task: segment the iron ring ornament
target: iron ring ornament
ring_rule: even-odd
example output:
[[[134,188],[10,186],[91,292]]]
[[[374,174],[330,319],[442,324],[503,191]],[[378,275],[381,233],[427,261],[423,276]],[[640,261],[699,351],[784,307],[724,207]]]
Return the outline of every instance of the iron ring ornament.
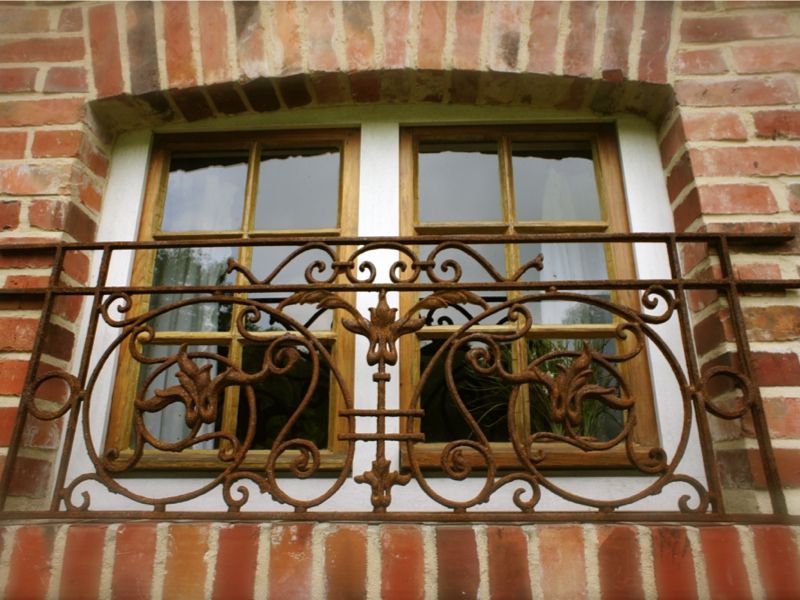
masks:
[[[691,386],[677,357],[657,332],[657,326],[670,320],[682,308],[680,295],[658,284],[642,291],[640,309],[618,304],[608,298],[555,287],[529,293],[518,291],[492,304],[462,281],[464,270],[451,254],[458,250],[482,268],[495,285],[518,284],[531,269],[542,270],[541,254],[506,278],[468,244],[444,240],[421,259],[414,248],[400,242],[384,241],[365,244],[341,260],[335,247],[316,241],[298,247],[263,279],[230,258],[226,267],[260,290],[270,287],[282,271],[311,251],[326,257],[313,259],[304,269],[305,284],[276,304],[216,289],[132,315],[135,304],[130,292],[119,291],[95,298],[95,318],[118,333],[84,379],[58,368],[32,378],[23,396],[29,416],[45,422],[68,418],[80,423],[83,444],[94,471],[76,475],[56,493],[68,512],[92,510],[92,497],[84,485],[90,482],[160,512],[218,489],[228,512],[246,510],[255,490],[299,513],[320,508],[350,481],[367,486],[374,513],[389,511],[394,487],[413,484],[429,498],[449,511],[465,512],[490,501],[502,488],[513,486],[512,503],[520,513],[536,512],[544,492],[590,509],[608,513],[662,492],[669,484],[683,484],[693,491],[677,501],[680,512],[708,512],[712,497],[704,483],[679,471],[698,406],[723,419],[740,418],[753,407],[753,383],[744,373],[724,366],[709,370],[697,384]],[[219,352],[192,350],[187,342],[167,356],[149,357],[141,348],[157,336],[155,324],[165,314],[199,304],[221,304],[237,307],[236,334],[266,347],[259,368],[251,371]],[[532,307],[545,302],[588,306],[613,316],[613,337],[622,351],[595,347],[587,341],[524,357],[515,368],[509,368],[503,349],[530,336],[534,322]],[[624,374],[625,365],[643,357],[648,345],[668,366],[680,392],[681,426],[674,449],[637,446],[634,429],[641,403],[640,393]],[[327,346],[287,309],[301,305],[311,305],[318,313],[337,312],[345,329],[367,340],[366,364],[373,368],[374,400],[370,415],[379,417],[375,434],[357,431],[353,384],[345,378]],[[643,477],[641,488],[620,498],[594,498],[569,490],[541,466],[555,444],[588,454],[623,448],[632,470]],[[105,371],[113,368],[113,358],[123,346],[136,362],[148,368],[134,400],[130,451],[102,450],[90,420],[93,399]],[[385,420],[400,414],[386,407],[387,368],[399,362],[398,340],[417,333],[432,322],[434,312],[457,309],[466,322],[452,327],[420,374],[399,433],[388,434]],[[214,447],[219,468],[189,491],[157,496],[142,494],[131,483],[147,448],[174,455],[204,444]],[[474,374],[506,385],[508,437],[517,462],[513,469],[499,465],[495,448],[463,397],[454,366],[461,356]],[[310,363],[310,376],[304,394],[276,436],[269,452],[253,453],[258,399],[253,387],[290,372],[304,356]],[[346,448],[337,472],[321,478],[322,449],[311,440],[292,436],[293,426],[308,408],[325,370],[341,398],[339,438]],[[471,432],[467,438],[450,440],[441,448],[438,471],[427,470],[419,459],[424,386],[442,364],[449,402]],[[580,434],[584,406],[591,401],[623,415],[621,428],[605,440]],[[556,429],[534,432],[516,420],[525,390],[535,388],[548,402]],[[236,386],[251,418],[242,433],[216,430],[227,389]],[[180,406],[186,433],[179,439],[166,441],[148,427],[148,417],[174,406]],[[423,278],[440,288],[429,290],[403,315],[388,303],[387,294],[396,285],[418,285]],[[373,285],[379,299],[366,316],[334,289],[342,281]],[[706,391],[713,378],[728,378],[744,399],[734,409],[717,406]],[[67,401],[55,409],[44,409],[36,399],[38,388],[54,380],[62,380],[69,391]],[[378,269],[364,257],[377,250],[396,250],[401,258],[390,265],[387,284],[377,284]],[[353,474],[356,441],[376,441],[371,469]],[[283,326],[288,332],[265,341],[254,336],[249,325],[265,317]],[[473,495],[453,497],[441,489],[443,481],[462,481],[473,480]],[[401,443],[408,464],[394,465],[386,452],[386,440]],[[294,482],[315,479],[313,497],[296,495]],[[175,372],[176,384],[159,389],[155,382],[168,371]],[[480,326],[490,322],[512,325],[499,331]]]

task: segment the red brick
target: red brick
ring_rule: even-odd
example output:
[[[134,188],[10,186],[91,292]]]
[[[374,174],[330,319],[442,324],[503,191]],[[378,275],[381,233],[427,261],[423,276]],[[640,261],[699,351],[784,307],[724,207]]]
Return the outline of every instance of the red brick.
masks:
[[[240,68],[247,77],[254,78],[263,75],[265,62],[264,51],[264,31],[260,18],[262,7],[258,3],[242,2],[234,3],[234,16],[237,40],[237,55]],[[299,49],[289,49],[295,54],[299,53]],[[286,53],[287,48],[283,47]]]
[[[31,600],[42,599],[46,597],[51,575],[51,555],[55,531],[55,527],[49,526],[28,525],[22,527],[16,532],[10,562],[10,567],[7,586],[4,593],[8,599],[23,598]]]
[[[333,46],[335,31],[335,20],[333,4],[328,1],[308,3],[306,7],[308,12],[306,20],[308,32],[309,47],[308,58],[310,70],[333,71],[338,70],[338,61]]]
[[[642,39],[637,79],[657,83],[665,83],[667,79],[667,66],[666,62],[669,46],[671,28],[672,2],[646,2],[642,30]]]
[[[150,598],[152,582],[154,559],[156,548],[156,525],[149,523],[126,523],[121,525],[117,531],[116,538],[114,568],[112,576],[112,600],[145,600]]]
[[[732,112],[704,112],[700,113],[691,113],[683,117],[683,127],[688,139],[697,141],[716,140],[746,141],[748,136],[747,131],[739,115]]]
[[[682,120],[678,118],[673,123],[660,143],[659,148],[663,165],[668,165],[677,155],[682,154],[685,150],[686,137]]]
[[[778,207],[774,197],[769,187],[765,185],[737,184],[722,184],[716,185],[702,186],[698,188],[700,200],[700,207],[702,212],[708,214],[746,214],[750,213],[769,214],[778,212]]]
[[[32,147],[32,153],[33,157],[70,157],[77,156],[83,136],[82,131],[72,130],[50,130],[46,131],[37,131],[34,135],[34,139]]]
[[[89,257],[82,252],[76,251],[66,252],[64,259],[64,272],[77,281],[84,283],[88,281],[90,262]]]
[[[19,225],[20,207],[20,203],[12,201],[2,201],[0,204],[0,227],[3,231],[16,229]]]
[[[0,318],[0,329],[4,334],[0,339],[0,351],[9,352],[26,352],[32,349],[35,338],[38,325],[38,319],[22,318]]]
[[[762,584],[766,597],[772,599],[788,599],[800,597],[800,571],[797,566],[800,559],[792,528],[781,526],[752,526],[757,561],[761,577]]]
[[[49,284],[49,276],[43,275],[29,275],[25,274],[17,275],[11,274],[7,276],[4,287],[11,289],[25,289],[45,287]]]
[[[736,529],[732,527],[706,527],[700,529],[700,538],[706,566],[706,576],[711,597],[726,598],[747,597],[751,591],[741,551],[741,543]]]
[[[230,69],[228,52],[227,29],[227,15],[224,2],[218,1],[211,1],[198,3],[200,38],[200,53],[205,85],[230,80]]]
[[[77,7],[63,9],[59,17],[58,28],[58,32],[78,32],[82,30],[83,26],[82,8],[78,7]]]
[[[770,436],[774,438],[787,438],[800,437],[800,398],[791,398],[780,397],[776,398],[764,398],[763,403],[769,427]]]
[[[768,263],[757,263],[751,264],[734,265],[734,274],[740,279],[781,279],[781,274],[780,269],[777,265]]]
[[[689,154],[687,153],[682,156],[680,160],[673,165],[667,178],[667,187],[671,202],[673,201],[690,185],[694,185],[694,174],[691,161],[689,159]]]
[[[73,203],[44,200],[37,200],[31,203],[29,210],[29,221],[32,226],[51,231],[64,231],[79,241],[93,241],[96,226],[95,222]]]
[[[4,360],[0,362],[0,394],[5,395],[19,395],[21,394],[28,368],[28,361],[14,360]]]
[[[690,150],[690,154],[696,175],[701,176],[795,175],[800,173],[800,148],[795,146],[743,147],[731,147],[709,148],[701,150]]]
[[[8,63],[25,62],[63,62],[83,59],[85,52],[83,39],[78,37],[68,38],[36,38],[0,43],[0,62]]]
[[[753,45],[733,47],[732,51],[736,70],[741,73],[767,73],[785,71],[795,71],[800,70],[800,42],[765,45]]]
[[[424,554],[420,529],[416,526],[392,525],[386,525],[381,528],[381,597],[385,600],[423,600],[425,593]]]
[[[190,87],[197,84],[197,78],[192,51],[189,10],[188,3],[176,1],[163,2],[164,26],[166,45],[166,67],[169,85],[173,87]]]
[[[15,496],[24,496],[32,498],[43,498],[48,490],[50,479],[53,469],[53,464],[51,460],[18,456],[16,462],[9,489],[10,495]],[[22,597],[26,598],[31,596],[15,596],[9,595],[9,597]]]
[[[15,428],[18,410],[15,406],[14,408],[0,408],[0,446],[6,447],[9,446],[13,432]]]
[[[402,1],[390,1],[381,4],[384,12],[384,58],[383,63],[386,69],[403,68],[406,63],[406,43],[408,38],[410,15],[410,3]]]
[[[85,92],[88,90],[86,69],[79,67],[51,67],[48,71],[44,86],[44,92]]]
[[[269,584],[270,596],[277,598],[303,598],[310,597],[311,583],[312,548],[311,543],[313,525],[304,524],[278,525],[273,526],[270,553]]]
[[[74,333],[58,325],[50,323],[46,329],[42,345],[42,352],[56,358],[67,361],[72,358],[72,351],[74,344]]]
[[[102,206],[102,196],[100,190],[95,186],[87,175],[80,170],[76,170],[73,177],[73,183],[75,188],[77,188],[79,198],[82,204],[99,213]]]
[[[556,57],[555,55],[562,3],[558,2],[535,2],[530,16],[529,61],[527,71],[546,74],[555,72]]]
[[[772,111],[763,111],[754,113],[754,119],[756,130],[757,137],[776,139],[781,138],[796,139],[800,139],[800,110],[776,110]]]
[[[641,560],[637,532],[633,527],[621,525],[603,526],[597,528],[598,547],[597,551],[601,592],[601,597],[609,599],[638,598],[644,598],[643,584],[640,569]]]
[[[453,64],[456,69],[478,70],[480,63],[480,45],[483,22],[484,4],[477,2],[462,2],[455,5],[456,34],[453,52]]]
[[[106,525],[73,525],[69,527],[63,555],[63,563],[59,594],[59,598],[81,600],[98,597]]]
[[[278,40],[282,47],[282,52],[277,55],[282,57],[281,63],[278,67],[279,72],[283,74],[292,74],[299,73],[302,69],[302,48],[296,13],[297,7],[291,3],[276,3],[272,5],[275,30]]]
[[[605,31],[602,64],[603,70],[619,70],[626,79],[629,71],[629,56],[633,26],[633,19],[636,5],[635,1],[610,2],[607,6],[607,15]]]
[[[697,42],[710,43],[761,38],[779,37],[791,35],[791,28],[785,15],[773,14],[738,16],[723,16],[719,17],[686,19],[681,23],[681,39],[685,42]]]
[[[760,78],[740,78],[721,81],[715,80],[679,80],[675,86],[677,98],[680,104],[698,106],[742,106],[788,104],[795,103],[800,99],[793,79],[785,77]]]
[[[527,538],[523,530],[515,526],[504,526],[487,528],[490,595],[492,599],[522,600],[531,598],[531,585],[528,567]]]
[[[346,53],[348,70],[357,71],[369,68],[373,63],[374,43],[372,31],[372,22],[370,4],[362,2],[344,2],[342,6],[346,41]]]
[[[94,145],[89,136],[83,136],[79,151],[79,158],[90,170],[101,178],[105,178],[108,170],[109,161],[105,154]]]
[[[69,189],[69,165],[30,165],[22,164],[17,166],[0,167],[0,193],[11,195],[31,195],[60,194],[67,193]]]
[[[575,2],[569,4],[569,16],[570,28],[566,43],[563,64],[564,74],[578,76],[591,76],[593,69],[593,54],[596,31],[596,15],[599,4],[593,2]]]
[[[686,530],[680,527],[665,526],[652,528],[653,558],[656,586],[659,598],[665,599],[686,600],[690,598],[697,598],[697,592],[695,580],[694,561]]]
[[[34,91],[35,80],[38,68],[0,68],[0,92],[4,93],[25,92],[30,92]]]
[[[580,526],[564,525],[566,526],[542,526],[537,528],[539,547],[539,554],[542,571],[541,582],[541,588],[545,598],[586,598],[587,594],[583,532]]]
[[[728,71],[725,61],[720,50],[705,48],[696,50],[681,50],[677,52],[674,64],[675,72],[679,74],[697,75],[706,74],[717,74],[724,73]]]
[[[327,594],[333,598],[366,598],[366,526],[340,525],[329,533],[325,541],[325,557],[326,585]]]
[[[752,352],[752,364],[758,383],[763,386],[789,386],[800,385],[800,364],[797,354],[787,353]]]
[[[674,220],[676,229],[680,232],[685,231],[702,215],[701,211],[698,192],[696,188],[690,191],[684,198],[680,205],[674,210]]]
[[[173,524],[169,527],[167,543],[167,554],[165,560],[165,573],[163,585],[163,598],[198,598],[204,596],[205,581],[207,568],[205,556],[208,548],[208,525],[194,524]]]
[[[0,8],[0,33],[38,33],[47,32],[49,28],[49,12],[47,8],[35,8],[28,6],[22,6],[19,5]]]
[[[429,2],[421,3],[419,9],[419,34],[418,65],[419,69],[441,69],[443,65],[443,59],[448,3],[435,0]]]
[[[480,576],[476,543],[474,532],[471,527],[461,527],[439,526],[436,532],[436,543],[438,567],[438,575],[437,579],[438,597],[443,598],[454,598],[461,597],[472,598],[477,597]]]
[[[72,98],[68,99],[56,99],[13,101],[0,103],[0,126],[31,126],[61,124],[72,124],[80,121],[83,116],[83,100],[79,98]]]
[[[129,62],[129,69],[132,94],[143,94],[160,89],[160,69],[156,46],[154,10],[151,2],[129,2],[126,6],[126,21]],[[204,33],[202,33],[203,6],[210,3],[200,3],[201,21],[201,48],[204,43]],[[224,32],[224,27],[218,28]]]
[[[524,3],[503,0],[491,3],[489,48],[489,68],[496,71],[516,71],[518,62],[520,42],[520,29]]]
[[[228,600],[244,599],[253,597],[256,567],[259,548],[259,526],[250,524],[239,524],[219,529],[219,536],[216,568],[213,587],[213,598]]]

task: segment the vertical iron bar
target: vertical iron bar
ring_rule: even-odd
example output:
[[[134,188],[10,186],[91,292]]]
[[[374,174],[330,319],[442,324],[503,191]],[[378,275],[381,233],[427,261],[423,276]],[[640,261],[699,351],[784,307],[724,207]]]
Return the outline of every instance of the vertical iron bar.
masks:
[[[727,282],[726,289],[727,299],[733,319],[735,340],[740,358],[740,368],[751,382],[752,402],[750,409],[759,446],[759,452],[774,513],[780,515],[787,515],[788,511],[777,467],[764,411],[760,388],[755,378],[752,366],[752,358],[739,297],[737,279],[734,273],[730,257],[727,236],[722,235],[719,240],[719,246],[722,274]]]

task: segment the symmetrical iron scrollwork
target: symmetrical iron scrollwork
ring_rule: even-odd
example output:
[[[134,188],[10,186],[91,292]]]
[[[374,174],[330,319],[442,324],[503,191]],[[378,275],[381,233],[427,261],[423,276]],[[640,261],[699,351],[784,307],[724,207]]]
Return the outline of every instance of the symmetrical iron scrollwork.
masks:
[[[752,378],[744,327],[736,320],[738,365],[701,368],[692,350],[686,292],[708,289],[724,297],[738,319],[738,291],[798,287],[798,282],[749,282],[733,278],[728,247],[737,236],[702,234],[591,234],[566,237],[558,235],[365,240],[349,239],[224,242],[228,245],[267,244],[295,245],[295,249],[263,278],[230,258],[226,271],[239,277],[233,284],[156,286],[114,285],[108,279],[113,252],[191,245],[192,241],[55,245],[56,264],[50,287],[28,292],[44,295],[43,333],[60,298],[85,297],[89,320],[82,353],[74,369],[42,369],[46,345],[38,341],[23,395],[17,432],[9,453],[1,491],[4,502],[9,497],[13,472],[25,452],[24,428],[32,421],[66,423],[50,509],[39,514],[105,512],[109,495],[126,498],[125,514],[163,513],[195,516],[198,510],[275,517],[286,511],[332,517],[326,506],[337,494],[352,496],[368,485],[371,510],[336,508],[343,517],[417,514],[408,504],[436,505],[452,518],[483,518],[479,506],[489,502],[488,513],[506,512],[520,519],[555,517],[567,510],[591,511],[608,518],[655,496],[674,497],[674,507],[655,511],[674,519],[676,513],[695,518],[724,514],[707,413],[728,421],[748,415],[763,420],[760,396]],[[658,279],[597,281],[541,281],[535,274],[547,259],[540,254],[508,277],[473,248],[475,244],[630,242],[662,243],[668,251],[670,276]],[[182,341],[175,351],[152,355],[143,349],[157,339],[165,315],[201,305],[223,306],[233,317],[235,336],[264,350],[259,365],[246,367],[241,359]],[[116,356],[123,349],[141,373],[135,387],[129,448],[108,447],[102,438],[108,418],[109,381],[126,373],[115,372]],[[605,315],[602,344],[580,336],[559,344],[541,342],[536,315],[540,306],[561,303]],[[254,448],[260,399],[257,390],[303,366],[302,392],[266,450]],[[655,364],[672,384],[671,395],[657,397],[674,420],[671,433],[654,443],[640,441],[636,429],[641,409],[653,393],[626,375],[634,362]],[[347,331],[367,341],[365,354],[351,359],[369,366],[374,389],[354,386],[312,324],[322,313],[333,313]],[[546,464],[555,449],[571,453],[575,468],[588,464],[581,459],[615,452],[617,469],[611,480],[624,483],[593,496],[562,471],[550,472]],[[326,448],[295,432],[322,387],[335,391],[334,434],[345,450],[322,469]],[[430,355],[408,381],[416,382],[401,404],[389,398],[394,366],[413,357],[400,355],[399,340],[444,323]],[[201,448],[213,455],[213,465],[174,485],[148,486],[147,453],[187,456]],[[678,245],[699,241],[711,245],[727,270],[721,280],[682,277]],[[448,417],[459,421],[463,437],[425,445],[426,396],[437,381]],[[100,257],[99,275],[94,286],[67,286],[59,281],[66,253],[95,251]],[[765,425],[756,427],[775,514],[786,512]],[[229,388],[237,389],[243,422],[233,430],[220,425]],[[587,406],[617,421],[601,434],[587,428]],[[303,282],[277,283],[281,274],[313,254],[326,256],[303,265]],[[726,380],[738,399],[734,407],[717,403],[712,381]],[[377,300],[365,316],[344,292],[377,292]],[[68,395],[58,407],[43,400],[42,389],[60,380]],[[166,439],[151,426],[161,418],[180,419],[180,433]],[[505,426],[505,441],[490,439],[486,426],[488,410]],[[135,298],[157,293],[185,294],[179,300],[146,305]],[[384,274],[367,258],[377,252],[397,257]],[[467,280],[456,253],[483,271],[480,280]],[[547,408],[548,429],[532,426],[534,405]],[[403,313],[390,303],[389,292],[412,296]],[[665,325],[682,334],[682,349],[670,344],[663,333]],[[265,318],[284,332],[265,336],[255,326]],[[396,485],[408,490],[400,512],[392,512]],[[638,301],[624,304],[615,297],[621,290],[636,290]],[[306,305],[317,312],[303,323],[293,310]],[[357,445],[371,449],[370,465],[356,459]],[[416,249],[416,242],[433,246],[423,257]],[[187,507],[206,498],[213,509]],[[467,387],[465,374],[485,387]],[[422,508],[425,518],[437,518],[433,509]],[[690,467],[693,453],[701,459],[699,468]]]

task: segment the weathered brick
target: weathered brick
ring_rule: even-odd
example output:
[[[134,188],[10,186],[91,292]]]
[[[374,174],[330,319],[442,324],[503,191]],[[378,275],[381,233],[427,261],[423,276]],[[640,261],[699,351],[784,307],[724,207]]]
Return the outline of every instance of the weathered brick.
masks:
[[[557,526],[538,526],[537,531],[539,546],[539,554],[541,565],[541,588],[545,598],[587,598],[587,591],[583,532],[580,526],[569,525]]]
[[[333,71],[338,69],[338,62],[334,47],[335,23],[334,6],[332,2],[326,1],[308,3],[306,7],[308,12],[307,17],[308,38],[309,42],[308,58],[310,70]]]
[[[113,96],[120,94],[124,91],[115,5],[111,4],[106,4],[91,7],[88,12],[91,51],[95,86],[100,97]]]
[[[58,32],[78,32],[82,30],[83,26],[83,17],[81,7],[72,7],[68,8],[62,9],[58,23]]]
[[[422,600],[424,596],[424,555],[420,528],[416,526],[392,525],[386,525],[381,528],[381,597],[385,600]]]
[[[659,598],[671,598],[683,600],[698,597],[696,588],[694,562],[686,530],[681,527],[662,526],[652,528],[653,559],[656,587]]]
[[[38,68],[32,67],[20,67],[18,68],[0,68],[0,92],[4,93],[27,92],[33,92]]]
[[[0,318],[0,329],[5,333],[0,340],[0,351],[9,352],[27,352],[32,349],[35,338],[38,325],[38,320],[29,318]]]
[[[776,139],[782,138],[793,139],[800,139],[800,110],[775,110],[771,111],[759,111],[754,114],[754,119],[756,130],[757,137]]]
[[[237,56],[240,69],[248,78],[254,78],[265,74],[265,63],[264,54],[265,34],[260,18],[262,6],[253,2],[236,2],[234,6],[234,16],[237,40]],[[279,31],[287,24],[286,18],[288,14],[295,15],[295,8],[283,7],[273,3],[273,9],[279,17],[276,21],[276,26]],[[301,50],[297,48],[287,48],[284,44],[284,52],[291,52],[294,58],[301,59]],[[296,42],[300,44],[298,31],[295,26]],[[291,72],[299,71],[301,62],[297,62],[297,68]],[[284,59],[288,58],[284,55]]]
[[[558,28],[562,3],[558,2],[535,2],[530,16],[529,61],[527,68],[528,71],[540,73],[551,73],[555,72],[556,59],[555,52],[558,34]]]
[[[302,50],[296,12],[297,8],[293,3],[275,3],[272,7],[273,11],[275,32],[277,36],[276,42],[280,44],[283,52],[278,52],[277,56],[281,58],[278,68],[279,72],[287,75],[301,72],[302,66]],[[239,19],[237,15],[237,33],[239,30]]]
[[[34,38],[0,43],[0,62],[7,63],[30,62],[63,62],[83,59],[85,52],[83,39],[76,37],[69,37],[67,38]]]
[[[675,163],[671,169],[667,178],[667,189],[672,202],[685,190],[687,186],[694,184],[694,173],[692,167],[692,163],[689,158],[689,154],[685,153],[678,162]]]
[[[312,545],[311,540],[313,525],[305,524],[285,524],[273,526],[270,553],[269,584],[270,596],[277,598],[301,598],[310,597],[311,585]]]
[[[240,96],[230,84],[224,83],[211,85],[206,87],[206,91],[218,112],[224,114],[237,114],[245,111],[246,107]]]
[[[788,184],[789,198],[789,207],[792,212],[796,213],[800,213],[800,184]]]
[[[436,532],[436,545],[438,565],[437,590],[439,598],[452,598],[461,597],[472,598],[477,596],[480,575],[478,562],[477,547],[474,532],[471,527],[461,527],[439,526]]]
[[[208,548],[208,538],[209,530],[208,525],[192,523],[190,524],[173,524],[169,526],[167,542],[167,553],[165,559],[165,570],[162,593],[164,598],[195,598],[202,597],[204,593],[207,565],[205,555]]]
[[[175,1],[163,2],[164,27],[166,46],[166,68],[169,86],[179,88],[197,85],[197,76],[193,57],[190,26],[189,7],[188,3]]]
[[[410,3],[401,1],[390,1],[381,4],[384,14],[384,65],[386,69],[401,68],[406,65],[406,44],[410,23]]]
[[[706,148],[701,150],[693,149],[689,151],[695,174],[699,176],[748,176],[795,175],[800,173],[800,148],[793,146],[772,146],[768,147],[743,146],[733,147]]]
[[[785,352],[753,352],[751,356],[756,378],[759,384],[763,386],[787,386],[800,385],[800,362],[797,354]]]
[[[299,74],[277,79],[278,89],[283,100],[287,107],[292,108],[305,106],[311,103],[312,99],[306,84],[308,80],[307,75]]]
[[[569,18],[570,28],[566,43],[563,64],[563,72],[568,75],[589,77],[593,72],[593,54],[596,31],[596,19],[598,6],[598,2],[576,2],[569,4]]]
[[[348,69],[354,71],[367,69],[372,65],[374,50],[374,40],[372,30],[372,20],[369,3],[359,2],[344,2],[342,6],[346,41],[346,53]]]
[[[257,558],[259,550],[259,526],[250,524],[237,524],[221,528],[219,532],[217,559],[213,588],[213,598],[226,599],[253,598]]]
[[[727,72],[728,70],[723,56],[721,50],[714,48],[705,48],[696,50],[688,50],[684,49],[677,52],[674,63],[675,72],[682,75],[718,74]]]
[[[219,1],[198,2],[199,27],[200,31],[200,54],[205,84],[228,81],[230,77],[230,59],[228,55],[227,24],[227,14],[225,2]]]
[[[627,78],[629,70],[629,56],[633,26],[633,20],[636,2],[626,0],[618,2],[610,2],[607,6],[607,15],[603,46],[602,67],[604,71],[611,70],[617,70],[622,74],[623,78]]]
[[[640,569],[641,562],[637,531],[628,525],[599,526],[597,530],[598,547],[597,551],[601,592],[602,598],[612,599],[633,598],[644,598],[643,584]]]
[[[51,231],[63,231],[69,234],[78,241],[93,241],[96,228],[94,221],[73,203],[45,200],[37,200],[31,203],[29,210],[29,221],[32,226]]]
[[[788,104],[794,103],[800,100],[795,82],[791,78],[784,76],[768,78],[739,78],[721,81],[715,80],[679,80],[675,85],[677,99],[681,104],[693,106],[742,106]]]
[[[764,185],[742,184],[720,184],[699,187],[700,206],[703,213],[712,214],[741,214],[756,213],[769,214],[778,212],[778,207],[772,192],[768,186]]]
[[[17,5],[17,6],[0,7],[0,33],[40,33],[47,32],[49,28],[49,14],[48,9],[43,7],[37,8],[31,6]]]
[[[789,438],[800,437],[800,398],[775,397],[777,398],[764,398],[763,403],[771,437],[776,438]]]
[[[77,156],[83,137],[82,131],[73,130],[47,130],[35,132],[32,148],[32,153],[33,157],[68,157]]]
[[[382,78],[380,74],[375,72],[356,72],[351,74],[350,79],[350,86],[352,99],[356,102],[377,102],[381,97],[381,86]]]
[[[67,537],[63,555],[62,573],[59,592],[59,598],[80,600],[99,597],[99,587],[102,564],[102,559],[106,529],[106,525],[71,525],[67,533]]]
[[[689,113],[683,117],[683,128],[688,139],[694,141],[719,140],[746,141],[748,136],[746,128],[739,114],[732,112],[704,112],[700,113]]]
[[[421,3],[419,9],[419,33],[418,56],[418,65],[420,69],[441,69],[444,64],[444,46],[446,34],[447,7],[448,3],[436,0]]]
[[[53,461],[49,459],[34,458],[18,456],[16,460],[14,471],[9,488],[10,496],[23,496],[31,498],[43,498],[48,491],[50,478],[53,470]],[[14,596],[8,593],[8,587],[6,591],[8,598],[27,598],[32,596]]]
[[[0,204],[0,229],[5,230],[13,230],[17,228],[19,224],[20,210],[20,203],[13,201],[2,201]]]
[[[14,101],[0,103],[0,127],[11,126],[31,126],[61,124],[70,124],[78,122],[82,119],[84,101],[79,98],[63,99],[28,100]]]
[[[800,558],[792,529],[784,526],[752,526],[757,561],[761,577],[762,584],[766,598],[797,598],[800,594],[800,570],[796,569]]]
[[[112,576],[112,600],[143,599],[150,598],[154,560],[156,548],[156,525],[151,523],[124,523],[117,529],[114,568]],[[135,568],[130,567],[135,564]]]
[[[128,2],[126,6],[126,21],[130,79],[132,92],[138,94],[154,91],[160,88],[159,69],[155,33],[155,21],[153,4],[148,2]],[[211,3],[201,3],[201,12],[203,6]]]
[[[55,528],[50,526],[28,525],[21,527],[16,533],[11,554],[8,582],[4,593],[7,598],[45,599],[47,593],[51,574],[51,557]]]
[[[675,120],[660,143],[659,148],[663,165],[668,165],[678,155],[685,151],[686,136],[684,130],[683,122],[680,118]]]
[[[706,578],[712,597],[726,598],[743,597],[748,595],[750,587],[741,551],[741,543],[736,529],[732,527],[705,527],[700,529],[700,538],[706,566]]]
[[[0,168],[0,193],[11,195],[41,195],[66,193],[69,188],[69,165],[35,165],[22,164]]]
[[[732,47],[735,69],[741,73],[768,73],[786,71],[795,71],[800,70],[800,42],[787,43],[764,45],[753,45]]]
[[[697,189],[692,189],[684,198],[682,202],[675,208],[673,213],[676,230],[680,232],[685,231],[700,217],[702,213],[700,208],[699,195]]]
[[[512,71],[516,73],[520,47],[520,28],[522,15],[523,3],[502,0],[491,3],[489,49],[489,68],[496,71]]]
[[[683,19],[680,31],[682,41],[689,42],[713,43],[762,38],[779,37],[791,35],[791,28],[786,15],[778,13],[772,14],[737,16],[723,16],[708,18],[697,18]]]
[[[44,92],[86,92],[88,89],[86,69],[79,67],[52,67],[48,70],[44,86]]]
[[[339,525],[327,535],[325,542],[325,561],[326,589],[330,597],[341,598],[366,598],[366,527],[355,525]]]
[[[665,83],[667,79],[667,66],[666,62],[671,30],[671,19],[673,6],[673,2],[649,2],[645,4],[641,48],[638,69],[638,79],[656,83]]]
[[[500,526],[487,528],[490,595],[492,599],[522,600],[531,598],[531,585],[528,566],[527,538],[523,530],[516,526]]]
[[[456,3],[455,10],[456,34],[453,51],[453,66],[458,69],[471,70],[478,70],[480,63],[480,43],[483,24],[484,4],[475,2]]]

